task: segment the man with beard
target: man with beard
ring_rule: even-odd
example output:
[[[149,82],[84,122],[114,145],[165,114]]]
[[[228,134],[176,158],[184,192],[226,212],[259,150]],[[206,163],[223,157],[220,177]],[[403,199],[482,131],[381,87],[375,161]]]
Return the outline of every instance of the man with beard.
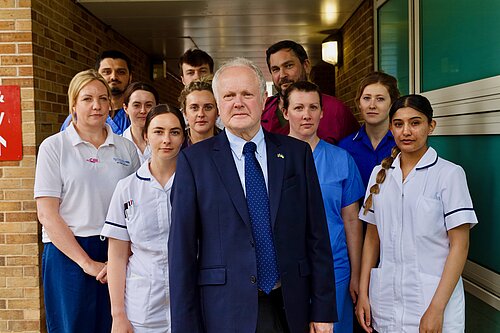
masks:
[[[124,92],[132,80],[130,59],[122,52],[114,50],[109,50],[101,53],[96,60],[95,68],[106,80],[111,89],[112,95],[112,102],[113,110],[111,110],[106,122],[106,123],[110,125],[114,133],[121,135],[130,125],[130,121],[123,108]],[[61,126],[61,132],[68,126],[71,121],[71,115],[69,115]]]
[[[311,69],[311,64],[305,49],[299,44],[290,40],[284,40],[270,46],[266,52],[266,60],[275,87],[278,92],[276,95],[272,96],[267,99],[261,121],[262,127],[271,132],[288,135],[289,131],[289,125],[287,120],[282,115],[283,102],[282,98],[286,89],[290,85],[295,82],[308,80]],[[359,124],[347,106],[334,97],[326,94],[322,94],[323,113],[323,117],[320,122],[318,130],[318,136],[329,143],[336,144],[343,138],[359,129]]]

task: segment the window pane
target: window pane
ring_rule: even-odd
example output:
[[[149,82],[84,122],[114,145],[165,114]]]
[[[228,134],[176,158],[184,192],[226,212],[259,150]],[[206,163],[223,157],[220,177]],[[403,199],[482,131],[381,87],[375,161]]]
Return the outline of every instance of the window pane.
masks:
[[[409,94],[409,52],[408,9],[408,0],[392,0],[386,2],[383,6],[378,9],[378,68],[389,74],[397,78],[399,88],[402,94]]]
[[[500,6],[498,0],[482,0],[478,1],[462,0],[448,1],[420,0],[420,11],[421,23],[420,27],[421,49],[421,73],[422,91],[429,91],[458,84],[500,75],[500,63],[498,59],[500,52],[500,44],[498,40],[500,28]]]

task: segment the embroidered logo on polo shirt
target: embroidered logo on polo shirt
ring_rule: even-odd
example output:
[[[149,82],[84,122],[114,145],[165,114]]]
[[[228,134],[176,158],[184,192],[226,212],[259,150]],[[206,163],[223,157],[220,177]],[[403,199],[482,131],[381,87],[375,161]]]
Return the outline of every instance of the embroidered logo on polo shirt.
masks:
[[[114,161],[119,164],[126,166],[130,166],[131,162],[129,161],[118,158],[114,157],[116,158],[113,158]]]
[[[85,160],[91,163],[98,163],[99,161],[99,159],[95,158],[89,158]]]

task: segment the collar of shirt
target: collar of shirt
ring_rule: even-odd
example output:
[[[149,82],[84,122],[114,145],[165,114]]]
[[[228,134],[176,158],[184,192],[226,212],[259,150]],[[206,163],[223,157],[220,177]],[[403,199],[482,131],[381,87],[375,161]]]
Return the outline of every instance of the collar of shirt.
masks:
[[[364,143],[366,145],[372,150],[373,150],[373,145],[372,147],[371,141],[367,134],[365,125],[363,125],[353,138],[352,141],[360,141]],[[389,129],[386,134],[382,139],[377,147],[377,150],[381,148],[389,138],[393,138],[393,134]]]
[[[232,153],[233,158],[240,180],[243,190],[246,196],[245,177],[245,168],[244,166],[245,160],[243,157],[243,147],[247,141],[233,134],[229,131],[225,130],[230,146]],[[256,157],[262,170],[266,185],[267,188],[268,185],[267,155],[266,154],[267,150],[265,141],[264,134],[262,127],[261,127],[255,136],[250,140],[256,144],[257,148],[256,153]]]
[[[147,182],[151,182],[151,187],[166,191],[170,190],[173,184],[173,182],[175,175],[175,171],[174,174],[173,174],[165,185],[165,187],[162,187],[160,183],[155,179],[153,175],[152,175],[149,167],[150,159],[148,159],[148,160],[144,162],[136,172],[135,175],[139,180]]]
[[[238,160],[242,160],[243,156],[243,148],[247,141],[233,134],[227,130],[226,132],[230,145],[230,147],[234,155]],[[250,140],[256,144],[257,148],[256,152],[257,154],[257,159],[262,158],[265,154],[266,150],[263,130],[261,126],[256,135]]]
[[[436,151],[430,146],[428,149],[407,176],[404,182],[405,183],[407,182],[416,175],[418,171],[427,169],[433,166],[437,163],[438,159],[438,155]],[[393,170],[392,175],[395,179],[398,184],[400,184],[402,179],[402,172],[400,163],[401,153],[399,153],[393,162],[390,168]]]
[[[75,146],[79,144],[87,142],[80,137],[75,128],[73,122],[70,123],[70,124],[64,132],[68,137],[70,140],[72,145]],[[107,136],[105,141],[102,146],[113,145],[114,143],[113,132],[111,128],[108,124],[105,124],[107,133]]]

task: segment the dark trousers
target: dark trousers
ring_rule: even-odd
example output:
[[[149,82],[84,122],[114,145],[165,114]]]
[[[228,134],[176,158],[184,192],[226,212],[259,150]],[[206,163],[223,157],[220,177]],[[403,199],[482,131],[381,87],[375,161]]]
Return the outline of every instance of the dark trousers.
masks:
[[[281,288],[278,288],[271,291],[269,295],[259,290],[258,301],[258,316],[256,333],[290,333],[286,319],[283,302]]]
[[[112,324],[111,309],[108,288],[107,284],[102,284],[93,277],[87,274],[74,262],[65,255],[51,243],[45,243],[42,258],[42,278],[44,290],[44,298],[47,329],[48,333],[110,333]],[[99,235],[89,237],[76,237],[77,241],[92,259],[102,262],[107,261],[107,241],[101,241]]]

